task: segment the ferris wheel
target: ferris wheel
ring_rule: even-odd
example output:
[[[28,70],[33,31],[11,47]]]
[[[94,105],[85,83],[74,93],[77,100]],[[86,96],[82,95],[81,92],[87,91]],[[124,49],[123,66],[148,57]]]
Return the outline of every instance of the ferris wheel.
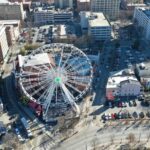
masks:
[[[78,100],[84,96],[89,89],[92,81],[92,74],[93,76],[92,67],[90,61],[86,55],[82,51],[76,47],[70,44],[53,43],[53,44],[45,45],[35,50],[29,55],[28,55],[23,58],[23,62],[20,70],[19,83],[22,90],[27,97],[31,100],[41,105],[42,105],[44,117],[47,115],[48,111],[51,107],[69,105],[79,114],[80,110],[77,104]]]

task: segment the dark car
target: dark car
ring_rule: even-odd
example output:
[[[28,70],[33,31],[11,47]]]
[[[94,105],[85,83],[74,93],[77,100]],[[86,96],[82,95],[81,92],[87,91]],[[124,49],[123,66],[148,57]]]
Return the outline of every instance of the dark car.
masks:
[[[122,107],[122,102],[119,102],[118,105],[118,107]]]
[[[150,112],[147,112],[146,115],[149,119],[150,117]]]
[[[137,101],[133,100],[133,106],[137,106],[136,102]]]
[[[145,116],[143,112],[140,112],[139,115],[140,118],[144,118]]]
[[[141,105],[146,107],[150,107],[148,106],[150,105],[148,101],[141,101]]]
[[[128,114],[128,118],[132,118],[132,116],[129,112]]]
[[[129,101],[129,106],[132,107],[133,105],[132,101]]]

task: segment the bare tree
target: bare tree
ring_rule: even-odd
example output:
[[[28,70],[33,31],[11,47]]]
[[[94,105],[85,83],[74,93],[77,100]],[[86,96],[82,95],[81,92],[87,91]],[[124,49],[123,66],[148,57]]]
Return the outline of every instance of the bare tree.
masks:
[[[147,142],[149,142],[150,137],[150,133],[148,133],[147,136]]]
[[[115,143],[114,142],[114,139],[115,137],[116,136],[112,135],[111,134],[110,139],[111,144]]]
[[[134,143],[136,139],[134,134],[132,133],[130,133],[127,137],[127,138],[129,142],[130,143]]]
[[[93,149],[91,150],[96,150],[97,144],[98,144],[98,140],[97,137],[94,137],[92,141],[92,147]]]
[[[2,139],[3,143],[8,147],[16,149],[14,150],[18,150],[22,147],[19,146],[21,146],[16,136],[12,133],[8,133],[4,136],[3,137]]]

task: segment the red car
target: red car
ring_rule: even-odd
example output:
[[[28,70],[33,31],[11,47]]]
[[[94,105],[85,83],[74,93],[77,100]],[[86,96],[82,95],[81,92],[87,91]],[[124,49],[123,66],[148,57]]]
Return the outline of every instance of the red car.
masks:
[[[113,119],[115,119],[115,114],[113,112],[111,115],[112,120]]]

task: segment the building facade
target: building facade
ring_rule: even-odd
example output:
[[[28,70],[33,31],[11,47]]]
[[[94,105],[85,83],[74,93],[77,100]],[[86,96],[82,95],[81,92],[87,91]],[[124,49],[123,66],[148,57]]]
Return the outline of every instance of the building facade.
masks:
[[[87,29],[88,31],[89,36],[96,41],[106,40],[111,38],[111,27],[108,21],[103,14],[104,13],[94,13],[86,12],[82,12],[80,13],[81,23],[80,21],[82,29]]]
[[[23,7],[22,3],[11,3],[9,2],[5,3],[1,3],[0,1],[0,20],[24,20],[26,15],[25,14],[24,10],[23,12]]]
[[[69,8],[67,7],[72,8],[73,8],[73,0],[55,0],[54,3],[56,8],[62,8],[60,9],[65,8]]]
[[[138,80],[134,77],[128,76],[125,77],[121,76],[123,77],[118,76],[120,77],[116,76],[118,77],[113,77],[109,78],[106,88],[106,98],[111,92],[113,96],[137,96],[141,94],[141,85]]]
[[[104,14],[105,15],[111,19],[117,19],[119,16],[120,0],[92,0],[91,3],[91,11],[94,12],[103,12]]]
[[[9,49],[7,39],[6,33],[5,29],[6,29],[4,25],[0,25],[0,62],[5,61],[5,58],[7,54]]]
[[[139,7],[135,8],[135,9],[133,18],[136,25],[141,28],[142,32],[141,30],[143,36],[147,39],[150,39],[150,8],[144,7]]]
[[[15,44],[18,39],[19,38],[21,25],[19,20],[0,20],[0,24],[5,26],[6,28],[6,32],[8,44],[10,46],[14,44]]]
[[[78,0],[77,3],[77,10],[80,11],[90,11],[90,0]]]
[[[49,24],[65,22],[72,21],[73,19],[73,13],[70,11],[66,10],[66,11],[61,10],[55,11],[57,10],[42,10],[42,8],[39,8],[38,10],[34,12],[34,23],[37,25],[47,24],[47,23]]]

